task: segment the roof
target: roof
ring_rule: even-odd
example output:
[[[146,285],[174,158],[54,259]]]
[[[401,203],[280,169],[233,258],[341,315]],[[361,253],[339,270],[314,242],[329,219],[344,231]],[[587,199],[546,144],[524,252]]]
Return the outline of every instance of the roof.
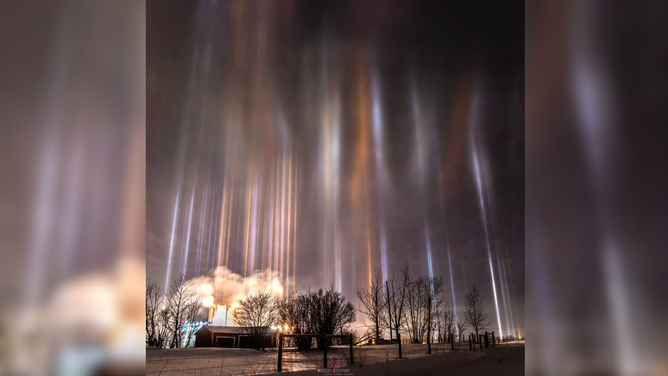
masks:
[[[205,325],[200,328],[196,333],[198,333],[206,330],[212,333],[221,334],[245,334],[249,332],[250,328],[245,327],[225,326],[215,326]],[[272,333],[271,327],[263,327],[264,333],[268,334]]]

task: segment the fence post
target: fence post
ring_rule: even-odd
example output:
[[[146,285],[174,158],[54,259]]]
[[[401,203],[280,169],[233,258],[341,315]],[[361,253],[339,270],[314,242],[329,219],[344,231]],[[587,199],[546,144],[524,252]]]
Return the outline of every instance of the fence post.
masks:
[[[475,349],[472,344],[472,338],[470,334],[469,336],[469,343],[470,351],[475,351]]]
[[[454,351],[454,338],[452,334],[453,333],[450,333],[450,337],[451,347],[452,351]]]
[[[494,347],[495,345],[495,338],[494,331],[492,331],[492,343]]]
[[[483,342],[480,337],[479,339],[478,337],[480,349],[483,349]]]
[[[354,364],[353,349],[353,336],[354,335],[350,334],[350,364],[352,365]]]
[[[327,369],[327,336],[325,333],[324,338],[324,368]]]
[[[279,333],[278,336],[279,343],[278,350],[278,357],[277,368],[277,372],[282,372],[282,350],[283,344],[282,337],[282,333]]]
[[[488,348],[489,347],[488,332],[485,332],[485,348]]]

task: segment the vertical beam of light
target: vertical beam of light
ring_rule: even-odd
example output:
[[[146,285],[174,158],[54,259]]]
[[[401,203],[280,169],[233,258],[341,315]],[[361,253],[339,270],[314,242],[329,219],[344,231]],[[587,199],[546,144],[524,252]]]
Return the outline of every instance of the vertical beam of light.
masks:
[[[269,184],[267,188],[266,200],[267,202],[263,210],[264,212],[264,226],[262,238],[263,245],[262,256],[262,270],[271,270],[271,205],[273,177],[270,174],[269,179]],[[271,278],[270,273],[265,273],[265,282],[268,283]]]
[[[431,251],[431,246],[430,239],[429,226],[428,223],[425,229],[425,233],[427,249],[428,265],[430,278],[433,279],[434,275],[433,274],[432,260]],[[433,286],[432,284],[432,288],[433,290]]]
[[[508,284],[506,275],[506,271],[504,262],[500,259],[497,263],[497,268],[499,271],[500,286],[502,294],[502,299],[504,307],[504,313],[506,322],[506,326],[508,330],[512,330],[511,334],[515,334],[515,327],[513,321],[513,314],[512,307],[510,303],[510,294],[508,290]],[[505,260],[508,261],[508,259]]]
[[[273,221],[274,225],[273,227],[274,237],[273,243],[274,251],[274,265],[273,270],[278,272],[279,268],[279,229],[279,196],[280,166],[280,162],[281,161],[277,160],[276,175],[276,183],[274,191],[274,217]]]
[[[615,119],[621,115],[616,110],[616,86],[610,76],[610,66],[596,43],[601,40],[589,29],[591,22],[601,22],[591,16],[596,14],[593,3],[586,2],[575,9],[578,13],[591,15],[578,18],[573,30],[589,37],[581,38],[574,42],[577,53],[573,54],[572,73],[573,87],[580,133],[586,164],[597,207],[595,218],[599,223],[596,238],[600,245],[599,255],[602,268],[604,285],[611,321],[615,328],[616,338],[614,342],[615,360],[615,368],[620,369],[622,374],[640,374],[639,370],[645,365],[639,352],[640,347],[636,322],[638,318],[633,316],[634,305],[630,304],[631,298],[628,286],[633,286],[622,256],[624,242],[619,240],[619,234],[615,230],[614,195],[610,189],[614,181],[613,170],[606,164],[615,163],[616,144],[619,142],[616,127],[619,125]]]
[[[234,183],[232,185],[228,210],[228,217],[226,233],[225,260],[223,265],[228,267],[229,255],[229,247],[231,234],[231,230],[232,216],[233,212],[232,210],[234,201]]]
[[[478,191],[481,209],[484,225],[485,236],[488,254],[494,297],[497,316],[497,320],[501,337],[503,337],[503,330],[501,325],[497,294],[496,290],[494,272],[488,233],[487,222],[485,207],[483,199],[481,179],[480,174],[479,165],[475,149],[475,145],[472,145],[473,149],[474,164]]]
[[[269,222],[268,227],[269,234],[268,235],[268,259],[267,268],[273,270],[273,260],[274,234],[274,197],[273,193],[275,189],[273,178],[272,174],[269,190],[269,201],[268,218]]]
[[[253,187],[251,227],[251,235],[249,271],[250,275],[252,275],[255,269],[257,242],[258,235],[257,232],[257,222],[258,200],[258,188],[261,184],[261,180],[260,177],[255,177],[253,181]]]
[[[323,176],[324,197],[323,244],[322,248],[325,274],[325,283],[331,282],[331,267],[330,263],[334,263],[334,285],[337,290],[341,290],[341,262],[340,241],[338,231],[339,198],[340,172],[340,121],[341,113],[339,85],[336,73],[331,78],[328,69],[327,43],[323,41],[321,50],[322,56],[321,60],[322,64],[322,88],[323,96],[321,100],[320,122],[322,131],[320,162]]]
[[[369,286],[371,285],[373,264],[371,240],[370,207],[369,181],[370,177],[370,162],[372,159],[370,151],[370,142],[375,142],[370,135],[373,132],[371,122],[371,114],[372,110],[370,89],[369,81],[367,77],[368,70],[362,57],[362,64],[359,64],[357,78],[357,98],[358,102],[356,108],[358,119],[356,145],[354,155],[354,164],[351,183],[352,208],[362,211],[361,215],[365,224],[364,233],[366,238],[368,279]]]
[[[176,221],[178,214],[178,208],[180,193],[180,188],[177,190],[177,194],[175,202],[172,230],[170,244],[169,255],[167,269],[165,284],[165,293],[167,293],[169,285],[171,267],[173,251],[174,240],[174,236],[176,231]]]
[[[293,293],[296,292],[296,268],[297,246],[297,220],[298,186],[298,155],[296,151],[295,160],[295,179],[294,198],[295,196],[294,205],[294,215],[293,238],[293,290],[292,288]]]
[[[450,276],[451,288],[452,293],[453,307],[455,318],[455,323],[457,323],[457,312],[455,294],[453,277],[451,260],[450,255],[449,241],[448,240],[446,235],[446,245],[448,257],[449,272]],[[456,334],[459,339],[459,329],[456,324],[455,326]]]
[[[186,275],[187,271],[188,260],[190,240],[191,230],[192,219],[192,215],[194,203],[194,200],[195,190],[193,186],[193,192],[192,192],[190,205],[189,216],[186,244],[183,261],[184,259],[183,268],[183,274]]]
[[[506,314],[508,323],[508,328],[513,330],[513,333],[518,332],[519,334],[519,327],[515,324],[517,324],[517,315],[512,302],[511,296],[511,292],[509,286],[507,274],[505,264],[501,269],[502,273],[501,278],[501,283],[502,291],[505,291],[505,299],[504,304],[507,308]],[[503,261],[499,260],[498,262],[503,264]],[[506,261],[510,261],[507,257]],[[508,256],[506,251],[506,256]]]
[[[173,252],[174,236],[176,229],[176,221],[178,213],[178,206],[183,174],[185,156],[187,149],[187,144],[189,129],[189,122],[188,120],[194,100],[193,94],[197,80],[197,76],[199,63],[199,44],[197,41],[201,31],[197,29],[193,37],[193,49],[187,88],[185,105],[180,122],[180,129],[177,161],[175,179],[175,183],[177,187],[177,195],[175,205],[172,232],[170,243],[169,257],[166,274],[165,293],[168,291],[170,277]],[[197,14],[197,21],[201,16],[200,12]]]
[[[261,270],[264,271],[266,267],[267,255],[266,256],[267,244],[267,226],[268,210],[266,210],[266,203],[262,209],[262,218],[261,220],[262,224],[262,228],[261,232],[262,234],[261,249],[260,251],[261,255]],[[266,274],[265,282],[268,282],[268,272]],[[265,196],[263,193],[263,197]]]
[[[208,213],[209,202],[208,197],[211,193],[211,183],[209,180],[204,196],[203,201],[203,205],[201,209],[200,230],[198,253],[198,270],[197,275],[199,275],[202,269],[202,265],[204,265],[204,270],[208,270],[211,265],[209,263],[209,251],[207,246],[205,242],[206,232],[206,224],[209,220]],[[205,256],[205,251],[207,252],[206,257]]]
[[[281,180],[281,191],[280,198],[281,205],[279,226],[280,224],[279,251],[279,271],[281,278],[284,274],[285,243],[286,211],[286,196],[286,188],[285,190],[286,182],[286,177],[285,158],[284,154],[282,159]]]
[[[368,285],[371,293],[372,281],[372,267],[371,246],[370,233],[368,220],[367,218],[366,230],[367,246],[368,268]]]
[[[285,290],[287,295],[289,285],[290,259],[291,240],[290,233],[291,228],[292,208],[292,152],[290,152],[289,162],[288,183],[288,204],[287,229],[287,236],[286,257],[285,280]]]
[[[342,270],[341,259],[340,243],[338,227],[339,217],[338,219],[339,197],[338,187],[339,185],[339,134],[338,121],[334,120],[334,127],[333,146],[332,144],[334,162],[333,166],[334,170],[334,202],[333,206],[334,216],[334,240],[335,262],[335,281],[337,292],[342,292],[342,279],[341,274]]]
[[[84,140],[77,138],[69,158],[67,171],[68,170],[72,176],[67,179],[66,196],[66,202],[64,206],[63,221],[63,236],[61,237],[60,248],[62,252],[59,258],[60,260],[59,271],[62,278],[66,278],[69,274],[73,261],[73,253],[75,246],[73,243],[76,237],[78,226],[76,225],[78,218],[80,203],[82,176],[87,158],[85,158],[86,152],[85,147],[87,143]]]
[[[36,204],[32,208],[32,222],[29,247],[30,252],[28,270],[30,276],[27,280],[25,293],[25,302],[28,308],[33,308],[41,302],[45,284],[50,228],[53,227],[54,213],[56,209],[56,191],[55,187],[58,180],[59,164],[59,156],[64,142],[61,138],[63,117],[62,110],[65,106],[66,96],[62,95],[70,78],[71,54],[65,52],[70,49],[66,47],[73,38],[71,24],[67,18],[62,22],[58,22],[54,41],[57,48],[53,51],[59,51],[49,63],[50,69],[48,77],[49,82],[44,120],[46,132],[40,143],[38,169],[38,173],[35,178],[38,186],[34,200]],[[72,12],[64,12],[68,15]]]
[[[60,150],[60,138],[57,124],[49,117],[47,121],[47,133],[40,158],[37,180],[39,183],[35,200],[37,204],[34,206],[33,221],[34,225],[31,232],[29,271],[32,278],[27,278],[26,295],[27,306],[32,308],[40,302],[43,293],[47,255],[49,251],[49,230],[53,225],[56,188],[54,188],[57,179],[58,165],[57,161]],[[49,95],[49,101],[59,102],[62,95]],[[175,210],[175,219],[178,206],[178,192]],[[171,248],[168,264],[170,266],[171,258]],[[60,88],[60,84],[52,85]],[[51,109],[47,112],[52,112],[56,109]],[[167,291],[167,281],[164,289]],[[51,117],[57,114],[50,113]],[[169,273],[166,280],[169,281]]]
[[[188,81],[188,87],[186,93],[186,105],[182,114],[178,151],[176,173],[177,196],[175,204],[174,216],[170,244],[169,258],[166,275],[165,294],[168,290],[173,252],[174,236],[176,230],[176,221],[178,210],[178,205],[182,180],[189,128],[189,124],[188,117],[194,101],[194,97],[193,92],[196,84],[197,68],[199,64],[199,47],[197,41],[194,44],[194,50],[190,67],[190,73]],[[198,33],[196,33],[195,40],[197,40]]]
[[[382,139],[382,113],[378,80],[377,76],[373,73],[372,78],[372,88],[373,124],[374,142],[376,162],[376,168],[378,188],[380,219],[380,237],[381,265],[383,276],[383,280],[388,280],[387,252],[386,243],[385,225],[384,206],[382,202],[385,185],[385,168],[383,156]]]
[[[207,234],[208,232],[207,251],[207,265],[214,265],[215,249],[215,237],[213,243],[212,243],[211,238],[212,233],[214,233],[213,228],[214,220],[212,219],[218,217],[215,211],[217,203],[216,199],[217,195],[217,191],[213,191],[212,204],[213,205],[209,205],[211,214],[207,216],[208,220],[208,227]],[[212,251],[212,244],[214,245]]]
[[[338,230],[339,199],[340,149],[341,145],[340,136],[340,110],[339,95],[338,91],[333,91],[335,92],[330,94],[334,98],[330,100],[331,104],[328,106],[329,110],[327,113],[329,120],[328,124],[329,126],[331,144],[330,151],[330,163],[330,172],[332,177],[330,189],[333,200],[331,210],[333,214],[333,224],[335,271],[335,286],[337,291],[341,292],[342,284],[341,272],[342,272],[340,244],[340,235]]]
[[[427,135],[425,134],[424,125],[421,118],[421,114],[418,99],[418,95],[414,78],[412,78],[411,93],[411,98],[413,113],[413,118],[416,134],[415,138],[416,142],[416,148],[418,164],[418,168],[420,176],[420,185],[423,211],[425,226],[425,242],[429,275],[433,280],[433,269],[430,236],[430,227],[427,209],[426,198],[426,171],[425,152]],[[433,291],[433,285],[431,287]]]
[[[200,209],[199,233],[198,240],[197,264],[197,268],[196,275],[199,275],[201,271],[202,255],[203,250],[204,224],[206,220],[206,212],[210,182],[210,180],[207,184],[204,195],[202,199],[202,205]]]
[[[244,267],[244,291],[247,292],[246,287],[246,278],[248,275],[248,261],[250,241],[251,212],[252,188],[252,174],[249,183],[246,196],[247,196],[246,220],[245,241],[244,246],[245,250]]]
[[[216,199],[216,193],[214,190],[211,195],[212,195],[211,200],[212,204],[207,206],[204,210],[204,215],[206,219],[201,227],[204,227],[204,236],[205,240],[201,240],[205,244],[206,250],[206,258],[207,268],[211,263],[211,249],[209,241],[211,241],[210,237],[210,233],[211,229],[207,231],[206,227],[208,222],[210,227],[212,222],[209,212],[213,212],[213,205],[215,205]]]
[[[227,186],[225,186],[223,190],[223,201],[221,205],[221,215],[220,232],[221,236],[219,237],[218,252],[218,259],[217,266],[220,266],[221,260],[224,255],[222,253],[223,249],[222,246],[224,235],[223,228],[226,221],[224,220],[226,212],[227,198]]]

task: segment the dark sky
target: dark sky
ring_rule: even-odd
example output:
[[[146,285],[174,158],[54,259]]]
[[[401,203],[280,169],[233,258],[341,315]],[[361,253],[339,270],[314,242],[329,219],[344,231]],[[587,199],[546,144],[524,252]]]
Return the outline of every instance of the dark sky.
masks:
[[[214,268],[225,266],[241,276],[250,276],[256,269],[274,271],[287,291],[331,283],[353,301],[355,288],[369,281],[369,270],[386,275],[407,263],[414,275],[443,276],[446,297],[462,309],[466,291],[475,284],[481,289],[494,329],[504,332],[524,331],[524,4],[520,1],[278,1],[195,1],[169,2],[150,0],[147,11],[147,277],[160,283],[185,271],[188,278],[211,274]]]

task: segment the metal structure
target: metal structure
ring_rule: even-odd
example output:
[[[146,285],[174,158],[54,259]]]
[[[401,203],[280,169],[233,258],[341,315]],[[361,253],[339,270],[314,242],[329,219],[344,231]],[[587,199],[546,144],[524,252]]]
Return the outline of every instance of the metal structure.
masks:
[[[323,334],[325,335],[305,334],[287,334],[279,333],[278,338],[278,351],[277,368],[277,372],[282,372],[282,363],[283,341],[284,338],[322,338],[324,341],[324,367],[322,368],[327,368],[327,340],[330,338],[349,338],[350,354],[350,365],[354,365],[353,348],[353,338],[352,334],[348,335],[331,335]]]

